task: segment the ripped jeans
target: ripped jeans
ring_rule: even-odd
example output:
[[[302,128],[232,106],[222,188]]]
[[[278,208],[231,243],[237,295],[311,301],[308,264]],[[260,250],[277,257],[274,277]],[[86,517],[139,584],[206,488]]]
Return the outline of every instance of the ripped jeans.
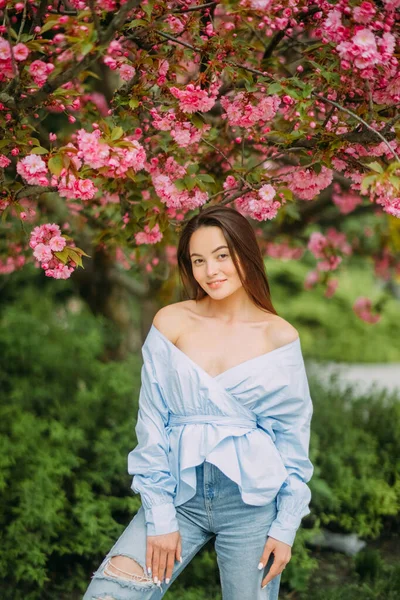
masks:
[[[276,515],[276,500],[264,506],[254,506],[243,503],[237,484],[224,475],[216,466],[207,461],[196,467],[197,486],[196,493],[191,499],[176,508],[182,543],[182,563],[176,561],[169,585],[163,582],[157,584],[145,573],[146,541],[146,526],[142,506],[93,575],[85,594],[82,600],[158,600],[163,597],[168,589],[186,566],[205,544],[213,537],[220,576],[223,600],[278,600],[281,574],[274,577],[263,590],[260,584],[268,572],[273,561],[272,552],[265,568],[258,571],[258,564],[262,555],[269,528]],[[112,568],[112,558],[117,556],[128,557],[141,567],[140,574],[131,575],[126,568]]]

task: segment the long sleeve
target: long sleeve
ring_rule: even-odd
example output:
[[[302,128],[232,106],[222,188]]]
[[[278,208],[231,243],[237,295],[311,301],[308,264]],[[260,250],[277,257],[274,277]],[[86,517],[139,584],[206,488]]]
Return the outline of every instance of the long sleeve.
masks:
[[[141,387],[139,397],[139,407],[137,423],[135,428],[138,444],[128,455],[128,473],[133,475],[132,488],[134,492],[140,493],[145,515],[148,535],[158,535],[170,533],[179,529],[174,503],[177,481],[171,474],[168,459],[169,444],[165,429],[168,417],[168,411],[159,386],[154,375],[151,358],[144,355],[144,360],[141,372]]]
[[[313,474],[313,466],[309,459],[310,426],[313,410],[306,373],[303,361],[296,365],[284,366],[289,370],[290,382],[279,400],[279,416],[272,426],[276,437],[275,444],[281,456],[289,476],[280,488],[277,498],[277,515],[268,532],[269,536],[292,546],[302,518],[310,513],[309,505],[311,498],[311,491],[307,484]]]

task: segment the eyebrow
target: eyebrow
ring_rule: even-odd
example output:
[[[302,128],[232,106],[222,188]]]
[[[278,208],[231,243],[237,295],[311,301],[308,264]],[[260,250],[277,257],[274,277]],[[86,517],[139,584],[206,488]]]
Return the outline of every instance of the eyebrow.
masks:
[[[219,250],[223,248],[228,248],[229,250],[228,246],[224,245],[223,245],[221,246],[220,246],[213,250],[212,253],[214,253]],[[197,253],[193,253],[189,255],[191,256],[189,257],[196,256],[202,256],[202,255]]]

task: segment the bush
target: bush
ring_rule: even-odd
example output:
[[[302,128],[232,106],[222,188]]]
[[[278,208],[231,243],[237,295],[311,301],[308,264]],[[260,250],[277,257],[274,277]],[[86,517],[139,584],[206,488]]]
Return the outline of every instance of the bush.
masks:
[[[0,597],[5,600],[63,599],[76,589],[83,590],[93,567],[109,549],[111,541],[117,538],[140,505],[139,498],[129,493],[131,479],[126,470],[127,453],[135,445],[134,422],[140,373],[140,357],[131,357],[124,363],[104,363],[101,359],[103,348],[103,322],[86,311],[76,315],[61,306],[55,307],[51,298],[32,291],[2,311],[0,332],[0,351],[2,358],[0,374],[1,403],[0,414],[0,465],[1,513]]]
[[[338,389],[336,377],[332,377],[329,389],[314,381],[310,384],[314,407],[310,456],[315,468],[311,482],[313,514],[322,525],[339,532],[354,532],[366,539],[374,539],[382,532],[397,531],[400,524],[399,516],[400,494],[400,465],[396,457],[400,456],[400,401],[396,395],[380,390],[356,397],[351,386],[342,392]]]
[[[93,572],[140,506],[140,499],[130,491],[131,478],[126,471],[127,454],[136,444],[134,429],[140,380],[141,356],[131,356],[124,362],[103,362],[104,341],[111,331],[104,321],[85,310],[78,312],[68,292],[61,303],[52,299],[53,287],[43,296],[38,289],[21,290],[14,304],[3,305],[0,320],[0,351],[2,358],[0,372],[0,461],[1,519],[0,597],[5,600],[80,600]],[[387,534],[398,529],[400,430],[400,402],[382,393],[357,398],[350,389],[343,394],[332,386],[329,390],[310,380],[314,409],[310,456],[316,468],[310,484],[313,494],[311,515],[305,518],[295,540],[292,558],[282,577],[282,599],[288,587],[309,598],[318,598],[310,587],[318,572],[318,562],[307,543],[320,524],[336,531],[355,532],[368,539],[375,539],[384,529]],[[219,576],[212,542],[191,562],[166,596],[171,600],[220,600]],[[343,596],[323,594],[323,600],[378,599],[385,589],[385,600],[394,600],[391,590],[398,579],[397,571],[386,572],[379,561],[375,564],[377,575],[372,583],[363,580],[369,558],[357,564],[350,587],[343,586]],[[376,596],[354,592],[372,585]]]

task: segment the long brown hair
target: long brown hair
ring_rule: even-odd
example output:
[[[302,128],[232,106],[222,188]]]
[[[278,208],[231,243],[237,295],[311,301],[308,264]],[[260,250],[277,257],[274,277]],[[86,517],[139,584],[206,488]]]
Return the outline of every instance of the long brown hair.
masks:
[[[276,315],[278,314],[272,304],[270,289],[263,259],[254,231],[249,221],[235,209],[225,206],[213,205],[202,210],[188,221],[181,233],[177,250],[177,257],[179,273],[183,286],[189,298],[198,301],[208,295],[193,276],[192,265],[189,250],[189,245],[192,234],[201,227],[216,226],[220,228],[225,238],[241,282],[248,295],[258,307]]]

